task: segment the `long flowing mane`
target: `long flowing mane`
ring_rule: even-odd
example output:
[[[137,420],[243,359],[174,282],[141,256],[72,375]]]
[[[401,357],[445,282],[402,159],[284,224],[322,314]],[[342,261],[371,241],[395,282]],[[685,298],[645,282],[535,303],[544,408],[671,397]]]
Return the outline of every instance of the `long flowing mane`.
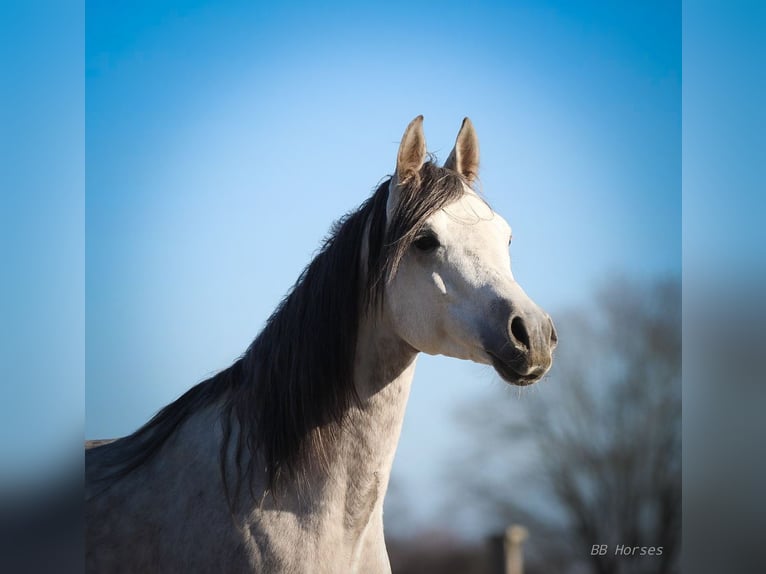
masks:
[[[336,222],[320,250],[267,321],[248,349],[233,365],[197,385],[157,413],[148,423],[127,437],[88,451],[86,456],[98,456],[98,468],[88,470],[91,479],[110,484],[149,461],[191,414],[219,402],[222,406],[223,441],[219,455],[223,482],[228,498],[227,457],[233,452],[238,476],[235,483],[238,491],[241,476],[250,476],[254,459],[266,470],[268,489],[275,489],[283,477],[295,477],[308,456],[322,457],[333,438],[342,430],[345,414],[357,398],[353,374],[360,317],[375,310],[385,298],[385,286],[396,272],[399,263],[429,216],[462,195],[465,178],[428,160],[411,180],[401,182],[395,210],[388,223],[386,209],[390,179],[384,181],[358,209]],[[367,238],[366,262],[361,260],[365,234]]]

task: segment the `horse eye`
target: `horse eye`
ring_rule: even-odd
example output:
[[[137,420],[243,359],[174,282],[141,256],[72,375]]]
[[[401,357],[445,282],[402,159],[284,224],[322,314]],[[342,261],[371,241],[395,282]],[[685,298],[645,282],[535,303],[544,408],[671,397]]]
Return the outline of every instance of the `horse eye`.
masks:
[[[441,245],[435,235],[431,234],[427,234],[417,238],[412,244],[419,250],[425,252],[429,252],[434,250]]]

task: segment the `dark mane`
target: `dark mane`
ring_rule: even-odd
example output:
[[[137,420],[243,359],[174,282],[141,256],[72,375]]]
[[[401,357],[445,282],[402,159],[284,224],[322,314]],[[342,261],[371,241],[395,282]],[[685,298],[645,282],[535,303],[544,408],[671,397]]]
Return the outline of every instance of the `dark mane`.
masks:
[[[267,471],[269,489],[274,489],[284,477],[295,477],[308,456],[324,457],[326,447],[342,429],[345,414],[357,398],[353,374],[359,325],[363,314],[377,310],[385,297],[385,288],[427,218],[463,193],[463,177],[430,161],[411,180],[400,185],[397,206],[387,226],[386,209],[390,179],[385,180],[359,208],[336,222],[317,256],[308,265],[243,356],[230,367],[194,387],[166,407],[132,435],[90,451],[100,450],[100,469],[93,479],[119,479],[148,461],[191,414],[214,403],[221,403],[224,439],[221,449],[221,471],[228,496],[227,457],[233,452],[239,476],[235,483],[238,490],[241,476],[251,475],[253,459]],[[366,264],[363,268],[362,253],[364,233],[369,226]],[[248,468],[242,468],[242,460],[248,460]]]

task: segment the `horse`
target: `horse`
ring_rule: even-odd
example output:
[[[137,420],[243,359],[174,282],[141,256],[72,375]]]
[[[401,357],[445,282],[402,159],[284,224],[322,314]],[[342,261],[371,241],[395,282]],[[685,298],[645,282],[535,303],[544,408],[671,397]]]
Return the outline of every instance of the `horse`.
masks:
[[[442,355],[491,365],[504,381],[521,386],[537,382],[550,369],[557,337],[551,317],[532,301],[513,278],[510,263],[511,228],[475,189],[479,163],[478,139],[470,119],[464,118],[453,149],[442,167],[427,151],[421,114],[407,126],[399,146],[394,174],[386,178],[360,207],[338,220],[320,249],[246,351],[231,366],[191,388],[134,433],[121,439],[86,442],[86,567],[88,572],[183,572],[378,573],[391,572],[383,534],[383,505],[418,354]]]

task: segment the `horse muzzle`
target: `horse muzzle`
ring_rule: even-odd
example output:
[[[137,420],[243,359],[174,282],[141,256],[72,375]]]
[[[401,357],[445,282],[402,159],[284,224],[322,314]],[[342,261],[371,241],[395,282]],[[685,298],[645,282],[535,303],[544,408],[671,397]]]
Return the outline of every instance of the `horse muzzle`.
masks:
[[[558,342],[557,334],[551,318],[541,311],[533,315],[514,314],[508,322],[505,337],[488,338],[485,350],[493,366],[502,379],[514,385],[523,386],[529,385],[541,379],[550,370],[554,350]]]

